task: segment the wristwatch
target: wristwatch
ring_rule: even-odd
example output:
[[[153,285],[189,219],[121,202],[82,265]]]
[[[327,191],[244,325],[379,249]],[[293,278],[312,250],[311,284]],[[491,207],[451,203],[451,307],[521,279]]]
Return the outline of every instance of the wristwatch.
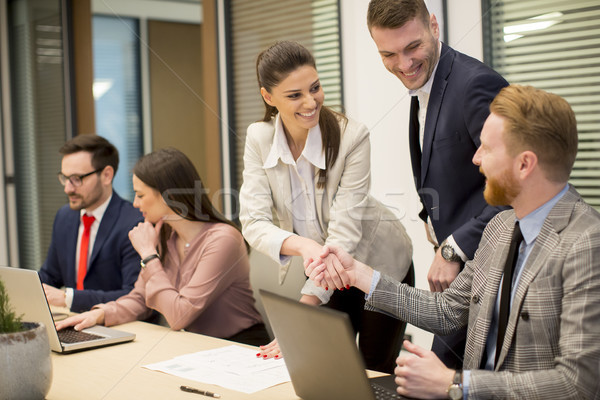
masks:
[[[448,399],[455,400],[459,400],[463,398],[462,370],[457,370],[454,376],[453,381],[447,389]]]
[[[462,259],[456,252],[452,245],[450,245],[446,240],[442,243],[441,248],[441,254],[443,258],[447,261],[452,262],[457,262],[462,263]]]
[[[140,261],[140,264],[142,268],[145,268],[147,263],[156,258],[160,258],[161,257],[157,254],[153,254],[146,257]]]

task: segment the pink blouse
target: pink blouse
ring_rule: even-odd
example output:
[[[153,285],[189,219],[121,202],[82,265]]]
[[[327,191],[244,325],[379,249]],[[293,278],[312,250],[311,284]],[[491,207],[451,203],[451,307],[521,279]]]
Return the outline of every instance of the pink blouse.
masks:
[[[244,241],[241,234],[235,228],[223,223],[206,223],[203,230],[189,243],[184,259],[180,261],[176,248],[177,235],[174,231],[167,243],[168,255],[162,263],[155,261],[149,263],[140,273],[133,289],[130,293],[114,301],[96,306],[105,310],[105,325],[109,326],[147,318],[154,308],[163,315],[173,330],[183,329],[193,332],[221,338],[227,338],[261,321],[260,315],[254,305],[254,298],[249,279],[249,261]]]

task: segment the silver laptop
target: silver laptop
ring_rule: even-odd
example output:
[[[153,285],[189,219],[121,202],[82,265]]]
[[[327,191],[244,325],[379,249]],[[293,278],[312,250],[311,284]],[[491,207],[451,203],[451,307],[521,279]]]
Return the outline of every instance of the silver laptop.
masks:
[[[406,399],[396,393],[396,386],[393,375],[368,379],[363,360],[358,349],[348,315],[328,308],[311,306],[264,290],[259,290],[269,321],[282,352],[296,394],[304,400],[337,399]]]
[[[55,327],[54,320],[45,295],[38,273],[32,270],[8,267],[0,267],[0,278],[4,283],[13,309],[17,315],[23,315],[23,322],[42,322],[46,326],[51,350],[60,353],[66,353],[100,347],[134,340],[136,335],[102,326],[96,326],[77,332],[72,329],[57,331]],[[59,333],[62,339],[59,338]]]

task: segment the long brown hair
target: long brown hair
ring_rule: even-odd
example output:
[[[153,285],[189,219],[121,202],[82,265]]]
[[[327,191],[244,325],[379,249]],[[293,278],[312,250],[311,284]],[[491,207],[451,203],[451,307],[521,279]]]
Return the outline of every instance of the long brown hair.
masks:
[[[138,160],[133,169],[133,174],[145,184],[159,192],[168,206],[178,215],[187,220],[207,222],[218,222],[228,224],[241,232],[239,227],[220,213],[212,204],[208,197],[207,192],[197,171],[190,159],[182,152],[174,148],[164,148],[145,155]],[[167,253],[166,242],[171,233],[171,228],[165,224],[161,230],[159,251],[163,260]]]
[[[292,72],[303,66],[310,66],[316,69],[315,59],[309,51],[297,42],[289,41],[280,41],[260,53],[257,59],[256,69],[259,88],[265,88],[269,93]],[[319,116],[319,125],[322,135],[322,147],[325,152],[326,162],[326,170],[320,170],[317,185],[320,189],[325,186],[327,178],[327,169],[331,167],[337,159],[341,140],[341,132],[340,121],[345,125],[348,121],[344,115],[322,105]],[[265,112],[262,121],[267,122],[271,121],[279,111],[275,108],[266,103],[263,98],[265,106]]]

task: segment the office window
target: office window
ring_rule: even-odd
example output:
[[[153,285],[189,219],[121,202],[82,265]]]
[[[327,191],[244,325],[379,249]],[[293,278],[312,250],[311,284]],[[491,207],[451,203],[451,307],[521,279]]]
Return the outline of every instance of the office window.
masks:
[[[246,130],[251,123],[261,119],[264,114],[264,107],[256,78],[256,58],[261,51],[278,40],[295,40],[311,50],[315,57],[320,79],[325,93],[325,104],[338,109],[342,106],[341,61],[339,15],[339,5],[337,0],[231,0],[228,8],[229,18],[230,81],[232,85],[229,108],[232,122],[229,133],[232,152],[232,187],[239,189],[242,182],[243,158]]]
[[[27,268],[39,269],[45,258],[50,241],[55,212],[65,203],[65,195],[57,177],[60,167],[59,149],[70,134],[67,117],[69,110],[65,77],[65,51],[67,47],[64,32],[63,11],[60,0],[17,0],[8,2],[8,21],[12,115],[12,149],[14,157],[14,178],[16,193],[19,266]],[[12,262],[17,264],[15,258],[11,255]]]
[[[93,92],[95,101],[96,133],[104,137],[116,146],[119,151],[120,164],[112,186],[121,197],[133,201],[132,177],[132,168],[143,153],[140,74],[140,52],[138,20],[133,18],[102,16],[93,16],[93,47],[94,79]]]
[[[511,0],[497,1],[483,0],[484,26],[484,48],[486,62],[500,73],[511,83],[528,84],[560,95],[570,103],[576,114],[579,136],[579,150],[570,181],[590,204],[600,211],[600,5],[597,0],[562,1],[534,0]]]

